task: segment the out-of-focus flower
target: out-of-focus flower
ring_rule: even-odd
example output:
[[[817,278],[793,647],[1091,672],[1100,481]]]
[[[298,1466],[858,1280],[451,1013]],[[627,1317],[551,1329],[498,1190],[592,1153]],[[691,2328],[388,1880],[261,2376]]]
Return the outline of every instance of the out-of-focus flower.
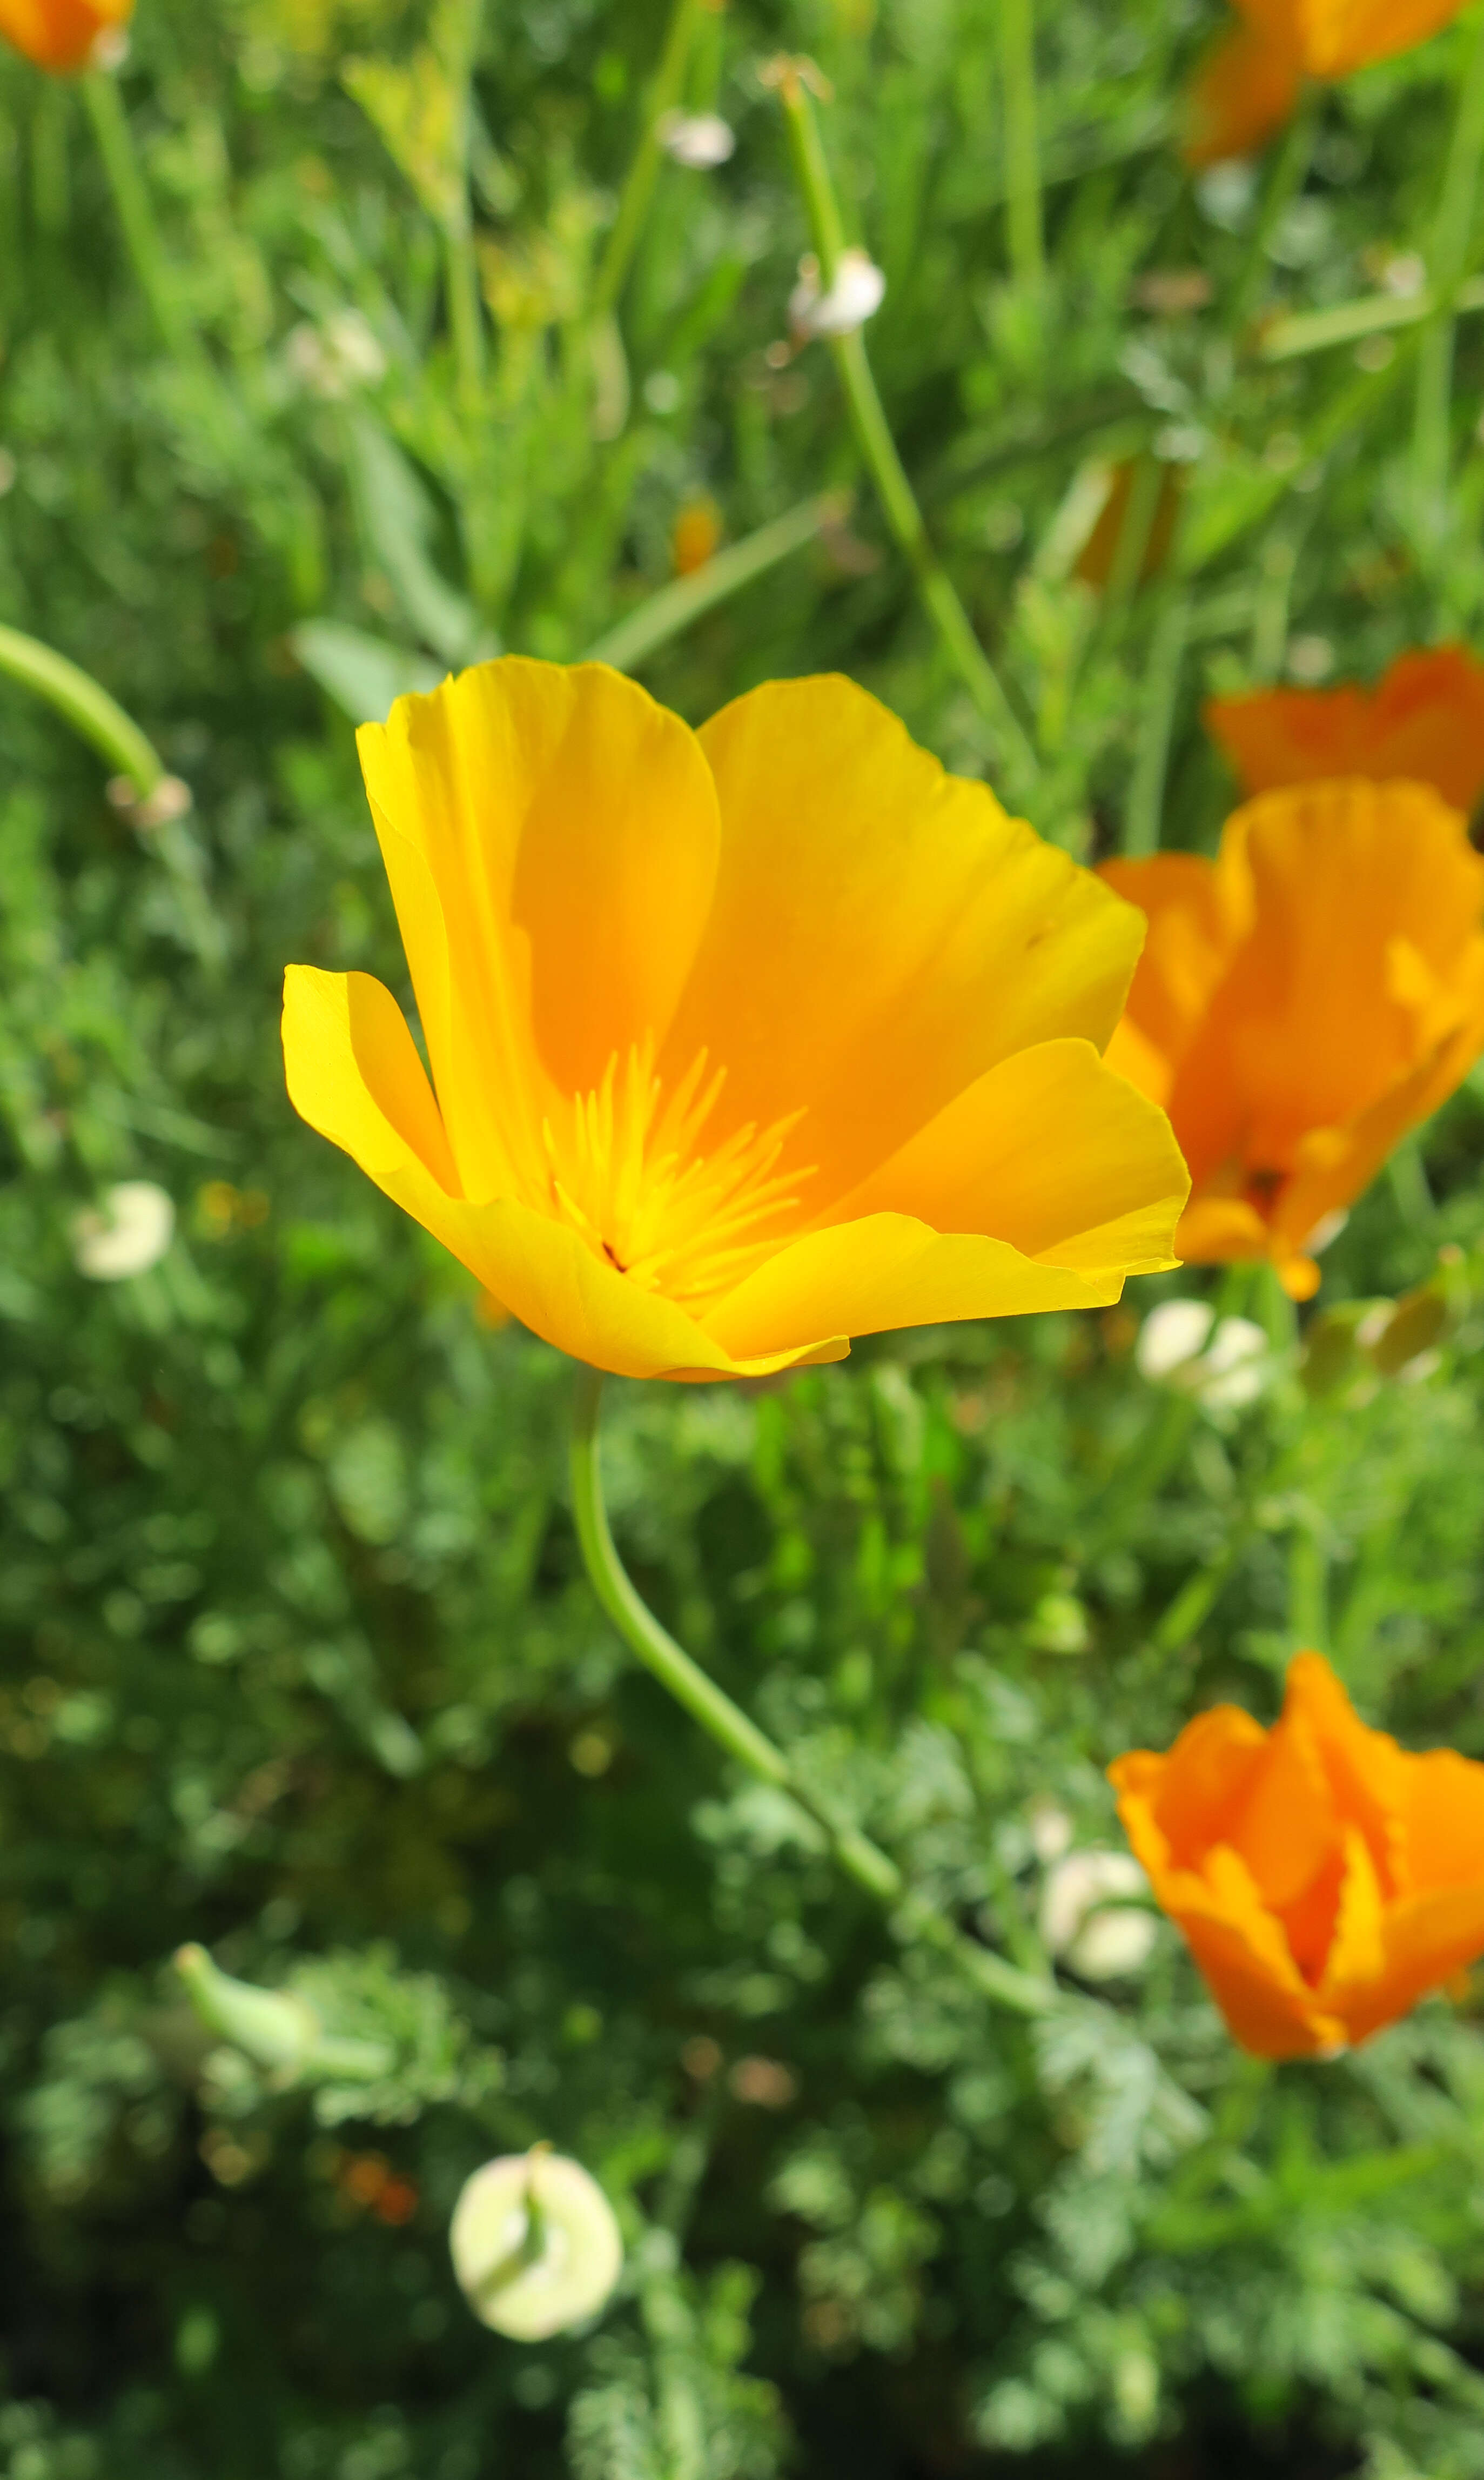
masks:
[[[1238,1707],[1216,1707],[1196,1718],[1166,1753],[1131,1751],[1110,1769],[1126,1830],[1162,1907],[1181,1928],[1236,2040],[1260,2056],[1324,2054],[1369,2037],[1484,1951],[1484,1767],[1446,1749],[1415,1756],[1361,1722],[1324,1657],[1305,1651],[1291,1666],[1282,1718],[1268,1732]]]
[[[857,330],[880,307],[885,292],[885,274],[861,248],[851,246],[840,252],[833,280],[828,290],[821,289],[819,261],[810,253],[799,261],[799,279],[788,300],[788,318],[796,334],[809,339],[840,337]]]
[[[115,65],[122,56],[125,39],[123,31],[132,13],[133,0],[0,0],[0,36],[44,70],[64,74]]]
[[[472,2175],[461,2190],[450,2223],[449,2243],[455,2276],[474,2315],[487,2326],[516,2340],[539,2340],[586,2321],[603,2307],[622,2270],[623,2249],[618,2223],[606,2196],[581,2164],[537,2146],[529,2153],[492,2159]]]
[[[374,385],[386,375],[386,353],[367,320],[357,310],[345,309],[332,314],[321,325],[310,321],[301,322],[289,333],[284,349],[294,376],[312,393],[327,400],[342,400],[357,387]]]
[[[1126,1899],[1148,1892],[1146,1873],[1129,1853],[1088,1850],[1066,1853],[1048,1871],[1038,1915],[1040,1934],[1045,1947],[1085,1979],[1105,1979],[1138,1972],[1147,1960],[1157,1934],[1157,1923],[1147,1908]]]
[[[114,1184],[105,1193],[99,1208],[78,1212],[71,1224],[72,1254],[79,1271],[93,1281],[119,1281],[145,1272],[161,1260],[169,1248],[174,1233],[175,1210],[169,1196],[153,1181],[132,1180]]]
[[[678,576],[687,576],[704,567],[715,554],[723,538],[723,526],[720,512],[713,500],[703,498],[686,503],[678,513],[672,529],[671,551],[673,565]]]
[[[1176,852],[1103,865],[1107,882],[1150,916],[1149,940],[1108,1061],[1167,1110],[1192,1174],[1192,1194],[1176,1240],[1183,1258],[1199,1262],[1271,1257],[1293,1298],[1309,1298],[1319,1280],[1313,1255],[1400,1139],[1453,1090],[1484,1046],[1484,863],[1471,850],[1465,819],[1421,784],[1350,781],[1266,794],[1229,819],[1215,862]]]
[[[1359,776],[1373,780],[1405,779],[1430,785],[1451,805],[1471,814],[1484,792],[1484,664],[1464,646],[1452,645],[1403,654],[1371,689],[1351,684],[1325,690],[1275,689],[1207,702],[1203,718],[1250,795],[1299,784]]]
[[[1206,1409],[1220,1411],[1239,1408],[1261,1396],[1270,1377],[1270,1352],[1265,1330],[1244,1317],[1228,1317],[1217,1323],[1211,1304],[1190,1299],[1174,1299],[1159,1305],[1144,1321],[1136,1349],[1136,1365],[1150,1382],[1167,1382],[1197,1397]]]
[[[1187,1179],[1164,1116],[1100,1062],[1140,941],[1139,916],[997,804],[985,786],[949,777],[872,698],[838,677],[772,684],[736,700],[697,736],[617,672],[503,658],[396,707],[359,741],[433,1071],[432,1087],[394,997],[370,976],[290,968],[283,1025],[290,1093],[299,1112],[448,1248],[524,1324],[584,1361],[631,1376],[754,1375],[845,1355],[851,1333],[1116,1300],[1126,1274],[1165,1266]]]
[[[1193,165],[1206,165],[1252,152],[1292,116],[1305,77],[1331,81],[1420,44],[1453,20],[1466,0],[1235,0],[1239,21],[1215,43],[1189,96],[1185,155]]]
[[[735,149],[735,136],[728,122],[715,113],[691,114],[673,110],[662,116],[655,131],[666,153],[682,168],[699,170],[716,168],[729,160]]]

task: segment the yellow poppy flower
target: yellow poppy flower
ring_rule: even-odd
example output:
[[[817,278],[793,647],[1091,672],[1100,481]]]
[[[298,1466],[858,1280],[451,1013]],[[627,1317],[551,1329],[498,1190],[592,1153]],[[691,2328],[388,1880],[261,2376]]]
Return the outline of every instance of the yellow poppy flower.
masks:
[[[1305,77],[1332,81],[1420,44],[1453,20],[1466,0],[1235,0],[1237,22],[1216,41],[1191,90],[1185,154],[1191,164],[1206,165],[1255,150],[1292,116]]]
[[[1181,1256],[1203,1262],[1271,1257],[1294,1298],[1310,1297],[1320,1279],[1309,1250],[1328,1219],[1353,1202],[1401,1138],[1453,1091],[1484,1046],[1484,863],[1470,847],[1466,819],[1422,784],[1352,780],[1273,791],[1244,806],[1227,823],[1215,861],[1178,852],[1103,865],[1106,881],[1149,916],[1149,941],[1108,1059],[1167,1110],[1192,1173],[1192,1195],[1176,1238]]]
[[[283,1028],[291,1099],[527,1326],[581,1360],[629,1376],[755,1375],[843,1356],[854,1332],[1114,1301],[1127,1274],[1165,1267],[1187,1178],[1164,1116],[1101,1062],[1143,936],[1140,917],[971,783],[949,777],[875,700],[838,677],[772,684],[737,700],[697,735],[617,672],[503,658],[397,705],[360,736],[363,767],[405,946],[434,1083],[392,995],[371,977],[290,968]]]
[[[101,46],[126,23],[132,12],[133,0],[0,0],[0,35],[39,67],[55,73],[76,73],[95,64]]]

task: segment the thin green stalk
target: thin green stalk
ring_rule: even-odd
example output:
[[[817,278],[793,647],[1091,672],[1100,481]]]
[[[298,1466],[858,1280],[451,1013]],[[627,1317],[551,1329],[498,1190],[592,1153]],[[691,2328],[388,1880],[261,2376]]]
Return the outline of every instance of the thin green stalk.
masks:
[[[666,114],[680,103],[691,47],[705,0],[676,0],[658,66],[645,100],[643,129],[623,190],[594,287],[592,314],[596,323],[612,314],[623,292],[645,222],[663,160],[660,125]]]
[[[1028,784],[1039,771],[1036,753],[948,576],[938,560],[894,441],[869,362],[861,330],[829,339],[859,450],[874,482],[886,521],[916,580],[919,593],[944,647],[1006,759]],[[797,179],[808,217],[824,292],[833,286],[844,244],[842,221],[811,99],[796,66],[785,65],[777,82]]]
[[[1164,589],[1151,642],[1145,679],[1143,704],[1125,821],[1123,848],[1126,857],[1140,858],[1156,853],[1160,844],[1166,770],[1190,615],[1190,595],[1173,583]]]
[[[823,529],[842,521],[850,506],[847,494],[830,492],[813,497],[741,540],[716,553],[701,569],[659,589],[597,640],[582,659],[604,662],[629,672],[708,609],[732,595],[819,535]]]
[[[163,762],[143,732],[99,684],[67,658],[18,631],[0,625],[0,673],[18,682],[43,698],[121,774],[126,776],[141,801],[155,791],[166,774]]]
[[[454,90],[456,207],[444,225],[446,289],[459,400],[466,418],[476,414],[481,400],[484,373],[484,339],[481,296],[469,193],[473,79],[479,39],[482,0],[465,0],[456,19],[456,38],[448,66]]]
[[[1275,320],[1255,342],[1258,359],[1274,364],[1360,340],[1366,337],[1425,323],[1444,305],[1437,288],[1429,286],[1412,295],[1374,294],[1313,313],[1301,313]],[[1453,316],[1484,309],[1484,281],[1474,279],[1458,287],[1450,307]]]
[[[599,1430],[603,1378],[596,1369],[578,1366],[570,1458],[574,1513],[584,1563],[600,1603],[619,1633],[651,1673],[719,1745],[757,1779],[788,1794],[824,1832],[836,1860],[847,1874],[893,1915],[897,1927],[953,1957],[988,1998],[1021,2014],[1038,2014],[1056,2002],[1055,1986],[1019,1971],[968,1937],[908,1887],[896,1863],[857,1828],[832,1815],[795,1772],[786,1756],[700,1667],[648,1609],[622,1564],[608,1524],[600,1469]]]
[[[1328,1561],[1323,1542],[1313,1525],[1299,1523],[1291,1535],[1289,1558],[1289,1633],[1294,1647],[1322,1646],[1328,1642]]]
[[[1228,333],[1240,337],[1257,306],[1267,278],[1268,247],[1287,210],[1302,188],[1310,168],[1318,116],[1318,89],[1311,84],[1303,92],[1271,167],[1256,222],[1228,312]]]
[[[1011,268],[1017,284],[1038,292],[1046,278],[1035,50],[1035,0],[999,0],[998,15],[1000,78],[1003,104],[1008,229]]]
[[[1440,523],[1445,509],[1450,458],[1452,380],[1454,350],[1454,297],[1464,272],[1475,215],[1480,168],[1484,156],[1484,18],[1481,14],[1460,90],[1429,259],[1431,290],[1442,306],[1430,322],[1422,340],[1416,380],[1413,442],[1413,478],[1420,496]]]
[[[81,88],[134,270],[166,349],[182,355],[196,349],[196,340],[187,326],[181,309],[177,284],[166,257],[125,112],[114,76],[97,69],[81,78]]]

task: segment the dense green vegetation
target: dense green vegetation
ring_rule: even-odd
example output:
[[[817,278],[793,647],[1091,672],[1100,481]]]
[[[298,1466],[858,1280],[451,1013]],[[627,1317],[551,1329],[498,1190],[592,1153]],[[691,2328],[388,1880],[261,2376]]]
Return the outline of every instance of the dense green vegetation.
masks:
[[[1343,2062],[1263,2072],[1235,2053],[1175,1936],[1039,2028],[994,2011],[851,1892],[780,1798],[741,1782],[624,1656],[582,1577],[564,1492],[570,1367],[520,1329],[490,1330],[464,1275],[288,1109],[275,1026],[290,958],[406,978],[343,709],[499,646],[568,659],[629,625],[647,685],[694,722],[763,677],[839,666],[1083,857],[1138,836],[1211,849],[1232,789],[1198,723],[1203,692],[1289,673],[1355,675],[1484,620],[1479,329],[1459,320],[1450,420],[1439,426],[1432,328],[1265,358],[1255,324],[1407,284],[1435,233],[1474,22],[1322,95],[1308,175],[1266,215],[1267,166],[1190,180],[1173,144],[1176,100],[1219,12],[1145,0],[1043,5],[1037,63],[1049,272],[1012,272],[995,0],[750,0],[701,20],[684,100],[735,125],[736,154],[715,171],[661,165],[628,268],[607,255],[664,29],[638,0],[491,0],[477,56],[472,175],[485,369],[457,364],[439,213],[463,247],[437,110],[456,16],[389,0],[142,0],[119,90],[161,232],[153,308],[123,245],[84,90],[0,61],[0,615],[83,663],[138,716],[195,799],[168,831],[135,825],[53,711],[0,681],[0,1901],[5,2189],[0,2469],[11,2480],[706,2480],[1004,2473],[1471,2480],[1484,2473],[1484,2050],[1472,2002],[1435,2002]],[[1328,1255],[1318,1313],[1446,1278],[1446,1330],[1400,1374],[1300,1345],[1276,1301],[1265,1391],[1181,1429],[1132,1354],[1155,1298],[1222,1289],[1204,1273],[1141,1283],[1108,1314],[874,1338],[844,1364],[749,1389],[614,1386],[607,1455],[615,1525],[637,1577],[682,1639],[960,1921],[1032,1956],[1057,1812],[1081,1847],[1122,1847],[1101,1767],[1222,1695],[1269,1717],[1292,1648],[1323,1643],[1369,1719],[1483,1756],[1481,1080],[1383,1176]],[[780,345],[806,226],[762,63],[780,45],[813,54],[833,85],[820,120],[851,228],[887,274],[869,353],[933,537],[1038,751],[1034,781],[934,636],[861,468],[828,352]],[[628,2263],[593,2332],[520,2346],[475,2325],[448,2268],[448,2214],[477,2162],[545,2136],[593,2169],[622,2213]],[[397,2052],[378,2084],[271,2091],[200,2032],[168,1965],[188,1938],[248,1980],[294,1983]],[[831,488],[851,499],[756,580],[659,637],[677,515],[709,499],[732,545]],[[1087,460],[1135,454],[1182,478],[1179,552],[1140,581],[1136,544],[1099,595],[1076,572],[1097,502]],[[158,1182],[178,1216],[169,1253],[127,1281],[89,1281],[73,1260],[73,1218],[120,1179]],[[1455,233],[1477,233],[1467,147],[1452,156]]]

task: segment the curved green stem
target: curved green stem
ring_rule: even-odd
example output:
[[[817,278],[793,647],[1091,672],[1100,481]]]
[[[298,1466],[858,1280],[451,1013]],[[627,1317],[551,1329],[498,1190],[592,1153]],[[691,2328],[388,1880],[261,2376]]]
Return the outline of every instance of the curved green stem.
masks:
[[[860,329],[829,340],[860,453],[871,475],[886,521],[915,578],[918,591],[943,645],[1006,759],[1028,786],[1039,771],[1036,755],[977,634],[954,584],[938,559],[896,445],[875,380]],[[796,64],[784,63],[775,77],[800,192],[807,214],[825,293],[833,285],[845,243],[841,215],[811,98]]]
[[[578,1365],[570,1460],[574,1513],[584,1563],[599,1602],[626,1642],[655,1678],[712,1738],[757,1779],[788,1794],[825,1834],[835,1858],[847,1874],[893,1914],[898,1929],[950,1955],[987,1997],[1020,2014],[1038,2014],[1057,2002],[1054,1984],[1017,1970],[965,1935],[907,1885],[898,1865],[860,1830],[835,1817],[798,1777],[787,1757],[700,1667],[649,1610],[623,1566],[608,1524],[600,1470],[599,1434],[603,1374]]]
[[[43,698],[121,774],[126,775],[141,801],[155,791],[166,774],[163,762],[143,732],[97,682],[65,657],[22,633],[0,624],[0,673],[16,680]]]
[[[849,511],[850,494],[836,492],[818,495],[712,555],[702,568],[658,589],[593,644],[581,659],[605,662],[620,670],[631,670],[712,607],[738,591],[820,534],[830,525],[842,523]]]

